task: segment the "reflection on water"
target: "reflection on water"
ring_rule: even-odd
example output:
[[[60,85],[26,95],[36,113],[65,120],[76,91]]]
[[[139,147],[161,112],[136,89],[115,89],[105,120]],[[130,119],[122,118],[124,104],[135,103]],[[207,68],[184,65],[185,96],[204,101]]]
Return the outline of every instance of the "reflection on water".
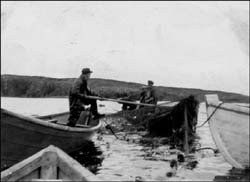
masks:
[[[233,168],[231,169],[230,169],[226,176],[216,176],[214,180],[214,182],[228,181],[237,182],[249,182],[250,180],[250,168],[244,169],[239,169]]]
[[[100,149],[99,147],[95,146],[95,144],[91,141],[85,141],[82,146],[76,151],[69,153],[70,156],[76,160],[85,167],[95,174],[98,172],[99,168],[101,165],[104,158],[103,157],[103,153]]]

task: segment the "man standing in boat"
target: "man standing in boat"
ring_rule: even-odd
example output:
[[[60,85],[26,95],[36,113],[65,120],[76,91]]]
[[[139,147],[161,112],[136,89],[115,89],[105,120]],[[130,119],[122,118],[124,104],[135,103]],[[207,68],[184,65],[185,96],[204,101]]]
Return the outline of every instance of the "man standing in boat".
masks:
[[[80,116],[81,112],[85,110],[84,104],[85,105],[90,105],[90,112],[94,115],[93,119],[98,119],[105,116],[106,115],[98,113],[97,101],[94,99],[90,99],[85,96],[98,96],[95,92],[91,91],[88,86],[88,81],[90,78],[91,73],[94,73],[88,68],[83,68],[80,77],[75,80],[72,87],[71,88],[69,94],[69,100],[70,114],[67,125],[73,127],[77,124],[76,123]]]

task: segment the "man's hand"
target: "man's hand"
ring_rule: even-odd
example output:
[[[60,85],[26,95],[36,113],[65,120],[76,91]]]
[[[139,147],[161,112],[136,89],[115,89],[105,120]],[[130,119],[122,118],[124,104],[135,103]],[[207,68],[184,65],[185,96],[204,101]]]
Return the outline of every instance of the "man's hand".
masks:
[[[102,98],[99,94],[94,92],[93,94],[92,92],[92,96],[98,97],[97,101],[98,100],[103,101],[105,100],[103,99]]]
[[[101,98],[99,98],[100,101],[104,101],[105,99],[104,100],[101,96],[97,96]]]
[[[91,92],[91,96],[98,96],[98,94],[96,92],[92,91]]]
[[[81,99],[86,99],[86,95],[82,94],[79,94]]]

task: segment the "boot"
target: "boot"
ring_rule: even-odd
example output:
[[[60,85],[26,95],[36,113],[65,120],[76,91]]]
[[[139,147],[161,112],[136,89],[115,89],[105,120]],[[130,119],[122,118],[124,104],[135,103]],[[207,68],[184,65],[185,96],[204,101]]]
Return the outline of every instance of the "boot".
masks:
[[[92,114],[94,115],[93,120],[99,119],[105,117],[105,114],[101,114],[97,112],[98,113]]]
[[[69,122],[65,125],[72,127],[75,127],[75,124]]]

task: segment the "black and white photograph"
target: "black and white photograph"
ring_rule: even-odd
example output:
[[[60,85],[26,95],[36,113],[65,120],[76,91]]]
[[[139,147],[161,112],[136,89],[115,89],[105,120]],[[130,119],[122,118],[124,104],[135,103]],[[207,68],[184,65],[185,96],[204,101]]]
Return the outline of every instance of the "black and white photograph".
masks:
[[[131,181],[135,182],[158,181],[183,181],[242,182],[250,180],[249,147],[249,1],[1,1],[1,181]]]

